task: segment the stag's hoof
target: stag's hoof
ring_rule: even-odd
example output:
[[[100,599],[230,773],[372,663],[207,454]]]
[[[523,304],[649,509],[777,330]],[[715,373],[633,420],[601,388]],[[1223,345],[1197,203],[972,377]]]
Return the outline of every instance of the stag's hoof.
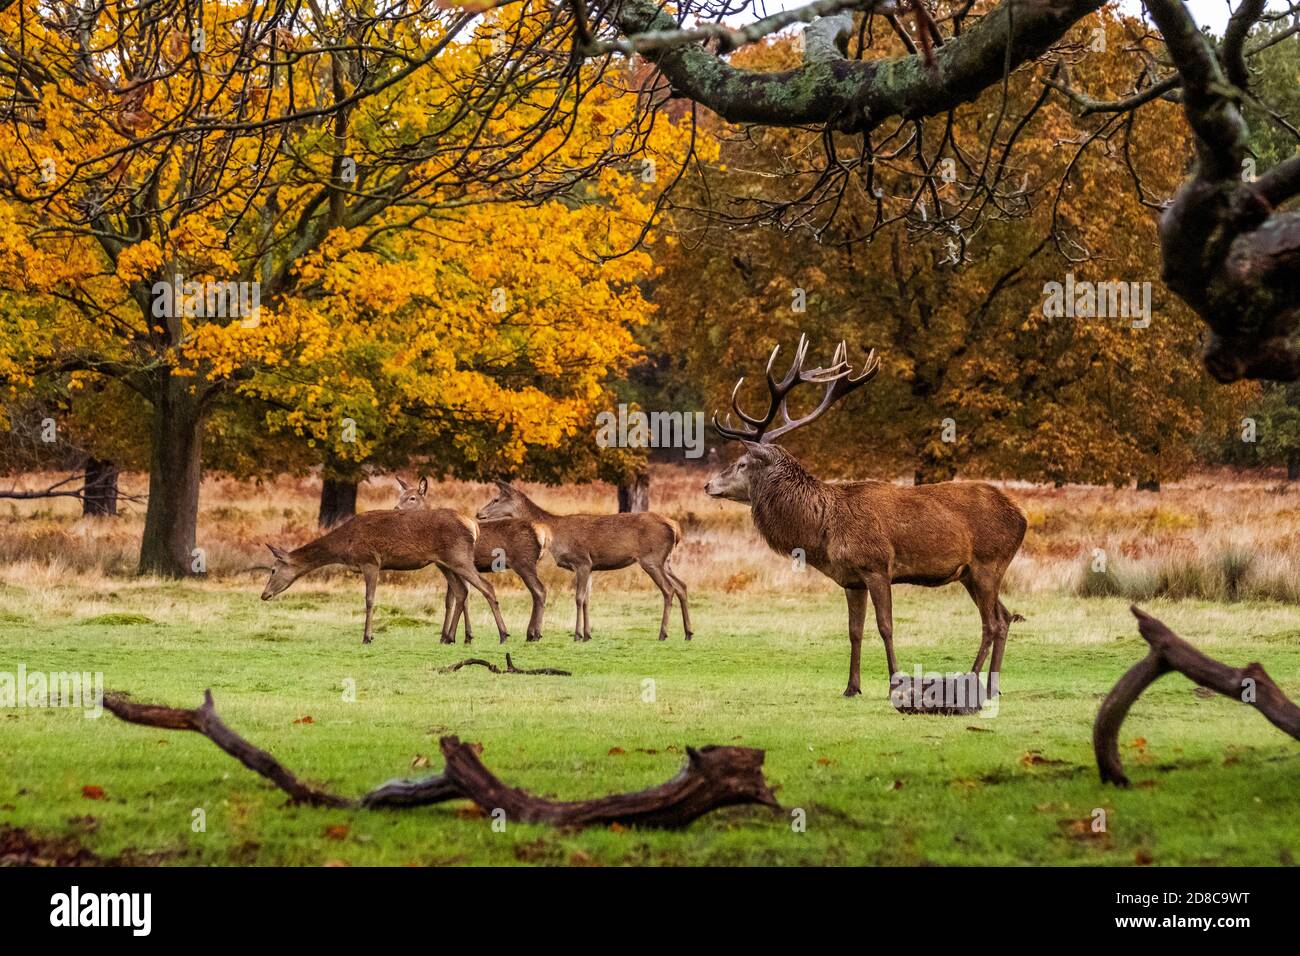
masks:
[[[455,643],[454,638],[443,636],[440,639],[440,644],[446,645]]]
[[[661,632],[658,638],[659,641],[665,641],[669,638],[667,632]]]
[[[367,645],[371,643],[373,639],[370,637],[364,637],[362,643],[363,645]]]
[[[843,696],[848,697],[861,696],[861,691],[859,687],[850,685],[843,693]]]
[[[684,640],[691,641],[693,637],[693,632],[686,632]]]
[[[526,642],[531,643],[540,641],[542,638],[541,634],[529,634],[526,638]]]
[[[508,633],[502,633],[499,638],[499,643],[503,644],[507,642],[509,636]]]

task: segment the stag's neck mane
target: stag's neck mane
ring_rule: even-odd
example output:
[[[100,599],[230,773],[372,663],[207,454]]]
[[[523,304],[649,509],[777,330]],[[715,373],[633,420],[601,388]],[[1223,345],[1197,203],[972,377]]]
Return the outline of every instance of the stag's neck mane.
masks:
[[[811,550],[819,546],[824,535],[830,495],[827,485],[809,472],[792,456],[787,453],[765,471],[751,490],[751,508],[755,526],[774,550],[787,555],[797,548]]]

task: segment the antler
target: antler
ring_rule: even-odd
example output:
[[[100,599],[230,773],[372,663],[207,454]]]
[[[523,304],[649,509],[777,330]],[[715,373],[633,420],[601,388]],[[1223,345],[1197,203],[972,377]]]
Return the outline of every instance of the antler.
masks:
[[[808,349],[807,335],[802,333],[791,368],[780,381],[775,380],[772,373],[780,346],[774,347],[766,367],[765,376],[770,396],[768,409],[763,417],[757,418],[746,414],[738,405],[738,393],[745,378],[738,380],[731,397],[731,408],[748,429],[732,427],[730,412],[725,423],[720,425],[716,411],[712,419],[713,428],[725,439],[769,442],[784,434],[817,419],[835,402],[873,378],[879,370],[879,362],[873,349],[867,356],[861,373],[853,377],[853,370],[847,360],[847,344],[842,340],[836,349],[831,366],[807,370],[803,368]],[[800,383],[813,383],[827,385],[822,400],[812,412],[798,419],[791,419],[786,403],[788,394]],[[784,422],[777,428],[770,428],[779,411]]]

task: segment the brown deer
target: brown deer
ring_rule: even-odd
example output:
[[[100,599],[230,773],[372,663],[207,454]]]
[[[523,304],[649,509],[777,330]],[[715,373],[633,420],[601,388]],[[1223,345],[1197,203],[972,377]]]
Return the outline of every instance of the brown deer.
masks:
[[[771,441],[818,418],[837,401],[874,378],[880,367],[873,350],[856,378],[847,360],[847,345],[840,343],[830,367],[804,370],[808,339],[802,336],[790,371],[778,382],[771,373],[780,347],[774,348],[766,370],[770,406],[762,417],[751,417],[741,410],[737,400],[743,377],[732,392],[732,407],[743,425],[712,423],[721,437],[742,441],[747,453],[705,484],[708,495],[751,504],[754,524],[773,550],[788,555],[801,548],[806,561],[845,589],[849,610],[850,668],[845,697],[860,694],[860,649],[868,594],[871,599],[886,653],[891,683],[899,672],[893,646],[891,584],[902,583],[934,587],[960,581],[974,600],[982,621],[981,643],[972,669],[977,678],[991,647],[988,696],[996,695],[1006,637],[1014,617],[999,600],[999,586],[1024,537],[1027,519],[1002,491],[985,483],[947,482],[906,488],[882,481],[826,483],[813,476],[789,453]],[[803,382],[826,386],[821,402],[803,418],[791,419],[785,402],[789,392]],[[771,427],[779,411],[783,421],[777,428]]]
[[[502,643],[509,637],[492,586],[478,574],[474,564],[474,546],[478,531],[476,523],[446,508],[423,511],[373,511],[356,515],[323,536],[290,552],[268,544],[276,561],[261,597],[267,601],[287,589],[296,579],[320,567],[339,563],[363,575],[366,587],[366,607],[363,644],[371,643],[374,597],[380,570],[414,571],[435,563],[448,580],[449,591],[453,582],[467,581],[484,595],[493,611]],[[445,620],[443,640],[447,639]]]
[[[589,604],[592,572],[622,569],[636,563],[649,575],[661,591],[664,601],[659,640],[666,640],[673,595],[680,599],[685,637],[688,642],[692,637],[685,584],[674,574],[670,562],[671,553],[681,539],[681,531],[676,522],[653,513],[591,514],[557,515],[543,509],[521,492],[505,482],[497,482],[498,495],[477,513],[477,518],[484,522],[507,518],[517,518],[545,526],[551,534],[550,549],[557,565],[575,573],[576,615],[574,641],[590,641]]]
[[[532,596],[532,610],[525,640],[532,642],[541,640],[547,591],[539,576],[538,565],[549,544],[550,534],[545,526],[518,519],[481,521],[474,549],[475,567],[482,574],[510,569],[519,576]],[[460,618],[464,614],[465,644],[472,643],[472,625],[466,606],[468,590],[462,580],[448,578],[442,642],[453,643]],[[400,511],[427,509],[427,478],[422,477],[417,487],[412,487],[399,477],[400,494],[396,508]]]

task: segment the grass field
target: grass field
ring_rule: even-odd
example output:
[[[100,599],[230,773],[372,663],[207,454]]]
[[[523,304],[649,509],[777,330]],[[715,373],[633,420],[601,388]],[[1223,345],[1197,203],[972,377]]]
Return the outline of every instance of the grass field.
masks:
[[[81,847],[103,860],[173,864],[1031,864],[1293,864],[1300,856],[1300,749],[1252,711],[1221,698],[1202,699],[1180,675],[1167,676],[1146,693],[1125,725],[1122,752],[1135,788],[1124,792],[1098,784],[1089,728],[1102,695],[1145,650],[1123,600],[1025,592],[1007,601],[1029,620],[1012,628],[996,718],[899,716],[886,700],[883,654],[871,629],[864,645],[864,697],[844,699],[847,653],[843,597],[825,581],[799,591],[756,594],[694,589],[695,641],[656,642],[659,596],[649,584],[615,588],[597,576],[591,643],[573,645],[571,594],[552,588],[545,642],[522,643],[527,598],[516,588],[503,591],[516,665],[565,667],[573,677],[493,675],[478,667],[445,674],[438,669],[470,655],[503,661],[480,600],[473,603],[479,638],[470,650],[437,644],[441,578],[431,571],[381,583],[377,640],[361,647],[361,585],[355,578],[308,578],[271,604],[259,602],[260,575],[175,584],[27,571],[0,586],[0,670],[90,670],[140,700],[195,707],[209,686],[227,723],[307,779],[353,795],[391,777],[425,775],[440,767],[437,737],[448,732],[483,744],[483,761],[506,782],[561,799],[652,786],[677,772],[685,745],[737,743],[766,749],[766,774],[787,812],[739,807],[710,814],[680,833],[605,828],[574,832],[510,823],[499,833],[464,801],[397,813],[286,807],[283,795],[197,735],[149,729],[67,710],[23,708],[0,712],[0,828],[17,826],[64,854]],[[1233,665],[1259,659],[1292,698],[1300,696],[1300,614],[1284,603],[1151,602],[1147,608],[1209,653]],[[895,631],[902,666],[952,671],[968,667],[977,643],[978,618],[963,591],[896,588]],[[791,827],[793,809],[806,811],[806,832]],[[1106,832],[1091,828],[1097,808],[1106,810]],[[195,809],[206,813],[206,832],[192,830]],[[347,681],[355,681],[356,702],[342,699]],[[647,678],[654,681],[654,702],[642,701]]]

